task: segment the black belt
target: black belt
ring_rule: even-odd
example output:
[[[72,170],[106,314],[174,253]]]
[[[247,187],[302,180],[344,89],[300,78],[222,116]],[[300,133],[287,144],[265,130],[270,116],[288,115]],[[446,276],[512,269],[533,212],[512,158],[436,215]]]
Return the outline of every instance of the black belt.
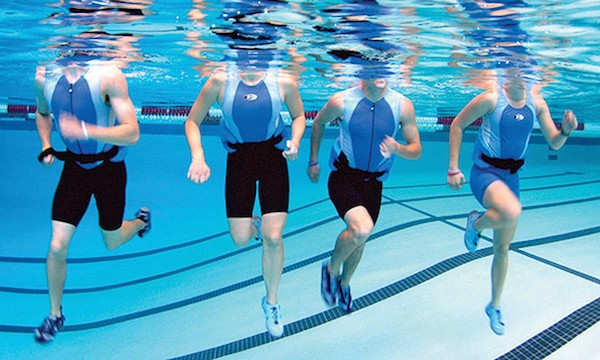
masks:
[[[51,147],[44,150],[38,156],[38,161],[42,161],[44,157],[48,155],[52,155],[58,159],[64,161],[70,161],[82,163],[94,163],[94,162],[110,160],[117,155],[119,150],[117,146],[112,146],[108,151],[95,154],[76,154],[68,150],[66,151],[57,151]]]
[[[524,164],[524,160],[522,159],[517,160],[513,159],[492,158],[481,153],[481,159],[485,162],[497,168],[506,170],[510,170],[510,173],[513,174],[517,172]]]
[[[348,161],[346,155],[342,152],[338,158],[334,161],[334,165],[337,170],[341,173],[352,177],[359,178],[365,181],[375,180],[386,173],[382,171],[376,172],[370,172],[362,170],[351,168]]]
[[[259,145],[263,145],[269,147],[274,146],[283,140],[283,137],[280,133],[279,135],[271,138],[265,141],[259,142],[236,143],[227,142],[227,145],[231,148],[236,150]]]

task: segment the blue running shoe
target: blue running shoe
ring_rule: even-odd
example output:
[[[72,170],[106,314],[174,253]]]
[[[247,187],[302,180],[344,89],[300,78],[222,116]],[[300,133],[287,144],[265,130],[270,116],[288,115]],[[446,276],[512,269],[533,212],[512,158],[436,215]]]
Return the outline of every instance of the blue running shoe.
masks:
[[[340,287],[340,282],[338,277],[333,277],[329,274],[328,267],[329,261],[324,261],[322,265],[321,282],[321,295],[324,301],[328,306],[332,306],[336,304],[337,299]]]
[[[272,305],[267,302],[266,297],[262,297],[262,305],[263,311],[265,315],[265,321],[266,327],[269,333],[274,337],[278,338],[282,336],[284,332],[284,326],[281,320],[281,309],[279,304]]]
[[[492,307],[490,303],[485,309],[485,311],[490,320],[490,326],[494,333],[498,335],[504,335],[504,327],[505,325],[502,320],[502,314],[500,309]]]
[[[151,214],[149,209],[144,207],[142,207],[134,214],[135,218],[142,220],[146,225],[140,230],[137,233],[139,237],[143,237],[149,233],[151,229]]]
[[[474,224],[481,215],[476,211],[474,210],[468,215],[466,228],[464,236],[464,244],[469,252],[473,252],[477,250],[478,241],[480,237],[480,233],[475,230]]]
[[[43,323],[37,328],[34,331],[35,340],[38,342],[43,343],[51,341],[54,339],[55,334],[59,332],[62,328],[66,319],[63,313],[58,319],[56,316],[50,315],[44,319]]]
[[[345,313],[350,313],[352,310],[352,298],[350,290],[350,286],[346,287],[340,285],[340,289],[338,301],[338,307]]]
[[[252,218],[252,224],[257,230],[257,234],[255,238],[255,240],[261,242],[263,238],[261,230],[262,222],[262,220],[260,216],[258,215],[253,215]]]

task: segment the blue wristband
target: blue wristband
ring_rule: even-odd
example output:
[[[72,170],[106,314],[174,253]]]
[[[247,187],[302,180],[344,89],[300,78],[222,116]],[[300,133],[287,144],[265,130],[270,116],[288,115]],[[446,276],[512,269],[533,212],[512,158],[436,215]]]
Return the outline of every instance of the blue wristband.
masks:
[[[317,165],[319,164],[318,161],[314,161],[316,162],[310,162],[308,163],[308,167],[312,167]]]

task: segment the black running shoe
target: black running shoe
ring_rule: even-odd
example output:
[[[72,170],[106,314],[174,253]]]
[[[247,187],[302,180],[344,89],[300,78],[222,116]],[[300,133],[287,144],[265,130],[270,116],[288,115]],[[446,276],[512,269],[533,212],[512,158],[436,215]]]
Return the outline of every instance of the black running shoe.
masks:
[[[140,230],[137,233],[139,237],[143,237],[149,233],[151,229],[151,214],[149,209],[144,207],[142,207],[136,212],[134,216],[138,219],[142,220],[146,225]]]
[[[350,313],[352,310],[352,298],[350,290],[350,286],[347,287],[341,286],[340,289],[338,301],[338,307],[345,313]]]
[[[62,328],[66,319],[63,313],[60,317],[56,317],[52,315],[50,315],[44,319],[43,323],[39,327],[34,330],[34,334],[36,341],[43,343],[51,341],[54,339],[55,334],[59,332]]]
[[[338,277],[331,277],[327,268],[329,262],[325,261],[322,265],[321,282],[321,294],[324,301],[328,306],[332,306],[336,304],[337,299],[340,286]]]

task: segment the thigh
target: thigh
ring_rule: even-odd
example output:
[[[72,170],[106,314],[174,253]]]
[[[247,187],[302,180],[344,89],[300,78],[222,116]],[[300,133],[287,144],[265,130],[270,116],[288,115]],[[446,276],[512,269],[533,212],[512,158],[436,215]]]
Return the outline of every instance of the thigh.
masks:
[[[360,206],[365,208],[369,214],[374,224],[376,222],[380,211],[382,183],[375,180],[365,181],[359,178],[351,176],[340,171],[332,171],[329,177],[328,187],[330,198],[341,218],[345,219],[347,211]]]
[[[95,186],[94,193],[98,209],[100,226],[104,231],[114,231],[120,229],[122,224],[125,206],[125,197],[127,177],[125,163],[121,162],[114,163],[106,161],[96,169],[97,173],[94,179]]]
[[[289,194],[290,190],[289,183],[289,174],[286,159],[281,155],[281,151],[272,147],[264,157],[264,162],[262,163],[259,181],[259,195],[261,210],[262,214],[277,213],[287,213],[289,208]]]
[[[520,201],[512,189],[508,185],[508,184],[501,180],[496,180],[489,185],[486,190],[483,197],[483,204],[486,209],[494,209],[500,213],[505,218],[509,217],[516,212],[520,212],[521,206]]]
[[[487,207],[484,202],[484,197],[490,185],[495,182],[498,181],[502,182],[513,194],[518,200],[519,196],[519,180],[518,173],[512,174],[507,170],[497,169],[492,167],[486,168],[481,168],[475,165],[471,169],[470,179],[469,181],[472,192],[478,202],[483,206]]]
[[[81,168],[73,162],[65,162],[61,177],[55,193],[52,208],[52,220],[72,225],[76,227],[79,223],[86,211],[92,194],[92,191],[88,177],[88,171]]]
[[[248,171],[252,171],[248,167],[248,162],[245,155],[238,150],[234,153],[228,154],[226,174],[225,196],[226,200],[226,210],[228,218],[251,218],[256,196],[256,178]]]

